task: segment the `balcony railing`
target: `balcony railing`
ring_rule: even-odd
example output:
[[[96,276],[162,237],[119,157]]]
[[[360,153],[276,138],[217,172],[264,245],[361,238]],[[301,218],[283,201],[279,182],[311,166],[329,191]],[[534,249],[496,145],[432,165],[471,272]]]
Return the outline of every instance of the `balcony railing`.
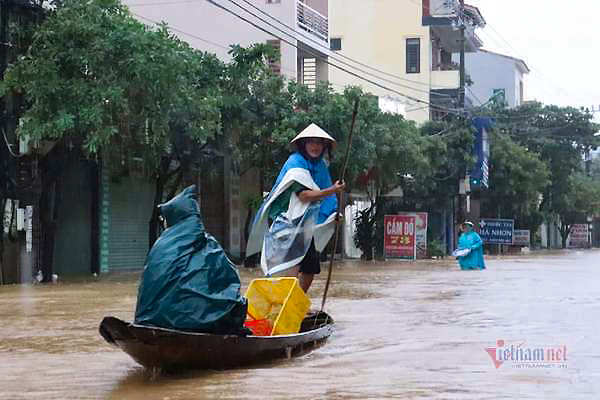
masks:
[[[458,14],[460,5],[458,0],[430,0],[429,7],[429,15],[432,17],[456,17]]]
[[[301,1],[297,0],[296,4],[297,24],[299,28],[315,36],[326,44],[329,44],[328,23],[328,18],[318,12]]]
[[[432,71],[458,71],[459,69],[459,64],[455,62],[442,62],[432,66]]]

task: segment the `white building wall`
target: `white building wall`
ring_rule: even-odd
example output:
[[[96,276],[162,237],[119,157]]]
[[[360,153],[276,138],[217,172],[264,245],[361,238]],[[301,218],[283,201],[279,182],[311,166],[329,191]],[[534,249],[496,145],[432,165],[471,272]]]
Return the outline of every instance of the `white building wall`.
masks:
[[[467,91],[466,95],[471,97],[474,106],[477,106],[488,101],[493,95],[494,89],[505,89],[505,98],[509,108],[513,108],[521,105],[520,90],[520,82],[524,79],[523,74],[519,71],[516,60],[496,54],[483,52],[466,53],[465,58],[466,72],[474,83]],[[453,58],[459,57],[455,54]]]
[[[269,40],[276,40],[277,38],[258,29],[206,1],[179,2],[167,3],[154,0],[123,0],[135,17],[149,25],[153,24],[148,20],[159,22],[164,21],[179,38],[189,43],[192,47],[215,54],[224,61],[228,61],[232,58],[228,53],[231,45],[237,44],[245,47],[258,43],[265,43]],[[258,7],[291,27],[295,27],[295,10],[296,0],[283,0],[277,4],[266,4],[266,0],[250,0]],[[282,74],[291,79],[297,79],[297,51],[295,47],[281,42],[281,64]],[[270,31],[277,33],[295,44],[295,41],[275,30],[271,27],[225,0],[214,0],[217,2]],[[276,23],[264,15],[244,4],[244,7],[266,20],[276,25]]]

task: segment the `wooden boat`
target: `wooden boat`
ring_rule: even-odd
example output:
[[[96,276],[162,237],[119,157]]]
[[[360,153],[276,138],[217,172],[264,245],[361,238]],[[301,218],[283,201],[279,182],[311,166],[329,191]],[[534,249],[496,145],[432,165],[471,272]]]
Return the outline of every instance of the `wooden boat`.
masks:
[[[304,318],[299,333],[295,334],[272,336],[252,336],[224,335],[187,332],[132,324],[110,316],[103,319],[99,328],[100,333],[107,342],[120,348],[141,365],[150,368],[158,368],[168,371],[195,369],[219,369],[230,368],[267,361],[272,359],[296,356],[308,352],[328,338],[333,331],[333,319],[323,311]]]

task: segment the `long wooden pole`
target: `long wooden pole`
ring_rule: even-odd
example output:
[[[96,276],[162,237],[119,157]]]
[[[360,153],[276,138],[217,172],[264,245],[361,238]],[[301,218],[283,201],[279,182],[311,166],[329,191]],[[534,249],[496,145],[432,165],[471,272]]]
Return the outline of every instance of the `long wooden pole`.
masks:
[[[330,285],[333,267],[333,263],[337,248],[337,244],[339,239],[339,228],[340,224],[336,215],[336,220],[334,238],[333,247],[328,270],[328,275],[324,291],[321,307],[321,311],[323,311],[326,301],[328,290]],[[354,104],[352,119],[343,165],[341,172],[341,176],[340,181],[344,181],[350,151],[352,143],[352,139],[356,118],[358,112],[359,100],[357,99]],[[344,203],[343,198],[343,194],[338,194],[338,213],[343,212],[342,206]]]

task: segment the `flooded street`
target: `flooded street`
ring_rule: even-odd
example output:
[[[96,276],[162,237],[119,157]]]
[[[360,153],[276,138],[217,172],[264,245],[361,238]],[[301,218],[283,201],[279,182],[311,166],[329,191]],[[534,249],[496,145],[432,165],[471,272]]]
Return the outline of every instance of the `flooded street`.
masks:
[[[104,342],[96,329],[103,316],[112,315],[127,320],[133,319],[137,289],[137,275],[105,278],[92,282],[37,286],[0,287],[0,399],[393,399],[430,398],[453,399],[597,399],[600,386],[600,251],[572,251],[540,256],[507,257],[487,260],[488,269],[484,271],[460,271],[454,260],[412,263],[346,264],[335,269],[326,308],[336,321],[335,333],[323,346],[303,357],[229,371],[204,371],[175,376],[154,376],[140,367],[126,354]],[[496,366],[487,350],[498,348],[560,350],[567,354],[555,362],[524,363],[507,360]],[[311,289],[314,309],[319,305],[326,273],[322,273]],[[245,285],[260,272],[241,270]]]

